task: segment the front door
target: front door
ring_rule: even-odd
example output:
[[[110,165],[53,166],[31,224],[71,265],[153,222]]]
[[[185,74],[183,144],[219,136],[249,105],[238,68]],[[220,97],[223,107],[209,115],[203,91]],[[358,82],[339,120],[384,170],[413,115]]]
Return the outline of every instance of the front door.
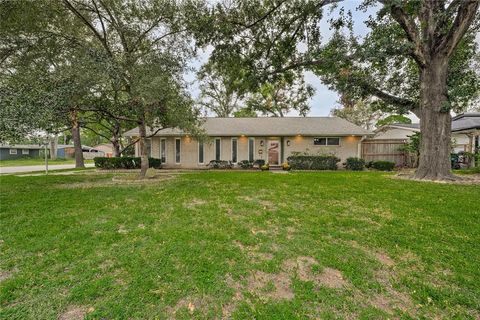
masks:
[[[268,143],[268,161],[270,165],[279,165],[280,163],[280,144],[278,140],[269,140]]]

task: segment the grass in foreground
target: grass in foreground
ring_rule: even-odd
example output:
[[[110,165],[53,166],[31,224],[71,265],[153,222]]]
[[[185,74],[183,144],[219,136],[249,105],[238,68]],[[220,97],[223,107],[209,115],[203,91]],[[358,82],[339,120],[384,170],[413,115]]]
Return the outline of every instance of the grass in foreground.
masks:
[[[168,318],[301,319],[310,318],[335,319],[434,318],[478,319],[480,315],[480,268],[480,225],[480,187],[426,183],[391,179],[380,173],[358,173],[344,172],[279,174],[254,172],[203,172],[179,175],[172,179],[154,183],[114,185],[110,174],[38,177],[0,176],[0,318],[11,319],[127,319]]]
[[[40,165],[44,165],[45,163],[45,159],[41,158],[24,158],[26,159],[6,160],[1,160],[0,163],[0,167],[26,166]],[[48,164],[50,165],[67,164],[74,164],[76,160],[72,159],[61,159],[59,158],[54,160],[50,159],[48,160]],[[86,164],[87,163],[93,163],[93,160],[84,160]]]

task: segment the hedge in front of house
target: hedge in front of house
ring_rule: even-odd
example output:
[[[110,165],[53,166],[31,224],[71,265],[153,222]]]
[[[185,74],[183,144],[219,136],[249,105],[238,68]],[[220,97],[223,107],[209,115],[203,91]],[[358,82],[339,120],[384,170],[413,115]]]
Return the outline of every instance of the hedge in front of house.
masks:
[[[356,171],[360,171],[364,170],[365,166],[365,160],[360,158],[354,157],[349,157],[348,159],[347,157],[345,164],[344,164],[346,169],[349,170]]]
[[[337,170],[337,163],[340,162],[340,159],[334,155],[294,155],[288,157],[287,160],[292,169],[297,170]]]
[[[395,163],[396,162],[379,160],[380,161],[373,161],[369,162],[368,167],[371,168],[382,171],[391,171],[393,170],[395,166]]]
[[[92,160],[94,160],[95,167],[102,169],[141,169],[141,157],[110,157],[112,158],[104,157],[96,157]],[[151,168],[160,169],[162,166],[160,159],[152,158],[148,158],[149,162],[149,167]]]

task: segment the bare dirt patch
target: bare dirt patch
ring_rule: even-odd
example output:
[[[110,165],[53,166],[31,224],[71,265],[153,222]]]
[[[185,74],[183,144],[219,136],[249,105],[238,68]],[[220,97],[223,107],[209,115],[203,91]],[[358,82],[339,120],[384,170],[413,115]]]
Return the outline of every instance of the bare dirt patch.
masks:
[[[243,244],[239,241],[234,241],[234,244],[253,262],[260,262],[270,260],[274,257],[272,253],[259,251],[259,247],[257,246],[248,246]]]
[[[13,274],[12,272],[0,270],[0,282],[1,282],[10,278],[14,275]]]
[[[410,173],[398,173],[400,174],[388,176],[393,179],[408,180],[420,182],[429,182],[445,184],[449,184],[472,185],[480,185],[480,174],[459,175],[455,175],[449,180],[432,180],[422,179],[422,180],[414,178],[414,175]]]
[[[193,209],[193,208],[207,204],[207,201],[201,199],[195,198],[194,198],[189,201],[189,202],[184,204],[186,208]]]
[[[318,285],[323,286],[330,288],[337,289],[345,287],[349,285],[349,282],[345,279],[340,271],[336,269],[327,267],[323,269],[321,273],[317,274],[313,272],[313,266],[318,265],[318,262],[314,258],[305,256],[303,257],[299,257],[295,260],[288,260],[284,262],[284,269],[285,269],[291,272],[295,272],[300,280],[305,281],[312,281]]]
[[[66,311],[58,316],[58,320],[80,320],[84,319],[88,312],[94,311],[92,310],[94,309],[83,306],[69,306]]]
[[[166,308],[166,312],[171,319],[175,318],[176,313],[184,309],[186,309],[190,315],[197,311],[202,314],[206,314],[208,307],[211,303],[211,299],[208,297],[186,297],[177,301],[174,307],[170,306]]]
[[[271,273],[266,273],[261,271],[257,271],[251,275],[248,279],[248,290],[253,293],[261,297],[266,297],[275,300],[290,300],[294,298],[294,294],[291,288],[291,281],[290,276],[287,272]]]

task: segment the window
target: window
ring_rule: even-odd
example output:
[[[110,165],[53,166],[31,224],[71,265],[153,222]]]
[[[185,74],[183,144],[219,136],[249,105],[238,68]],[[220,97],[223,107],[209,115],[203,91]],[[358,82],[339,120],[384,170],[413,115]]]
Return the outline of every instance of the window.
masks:
[[[203,164],[204,162],[204,143],[199,141],[198,144],[198,162],[199,164]]]
[[[181,139],[177,138],[175,140],[175,161],[178,165],[180,163],[181,159]]]
[[[215,140],[215,160],[219,161],[221,157],[221,140],[222,139],[218,138],[216,139]]]
[[[336,137],[322,137],[318,138],[314,138],[314,145],[325,146],[339,146],[340,142],[340,138]]]
[[[249,161],[252,162],[254,161],[254,149],[255,147],[254,140],[255,142],[254,138],[249,138],[249,150],[248,148],[249,152]]]
[[[161,139],[160,142],[160,158],[162,163],[166,163],[166,139]]]
[[[152,151],[151,144],[151,139],[146,139],[145,144],[146,144],[146,148],[148,157],[151,157],[151,149]]]
[[[29,149],[22,149],[22,155],[29,155]]]
[[[9,154],[14,155],[18,154],[17,153],[17,149],[10,149],[9,152]]]
[[[237,163],[237,157],[238,147],[238,143],[237,138],[232,138],[231,142],[231,146],[232,152],[231,159],[233,163]]]

